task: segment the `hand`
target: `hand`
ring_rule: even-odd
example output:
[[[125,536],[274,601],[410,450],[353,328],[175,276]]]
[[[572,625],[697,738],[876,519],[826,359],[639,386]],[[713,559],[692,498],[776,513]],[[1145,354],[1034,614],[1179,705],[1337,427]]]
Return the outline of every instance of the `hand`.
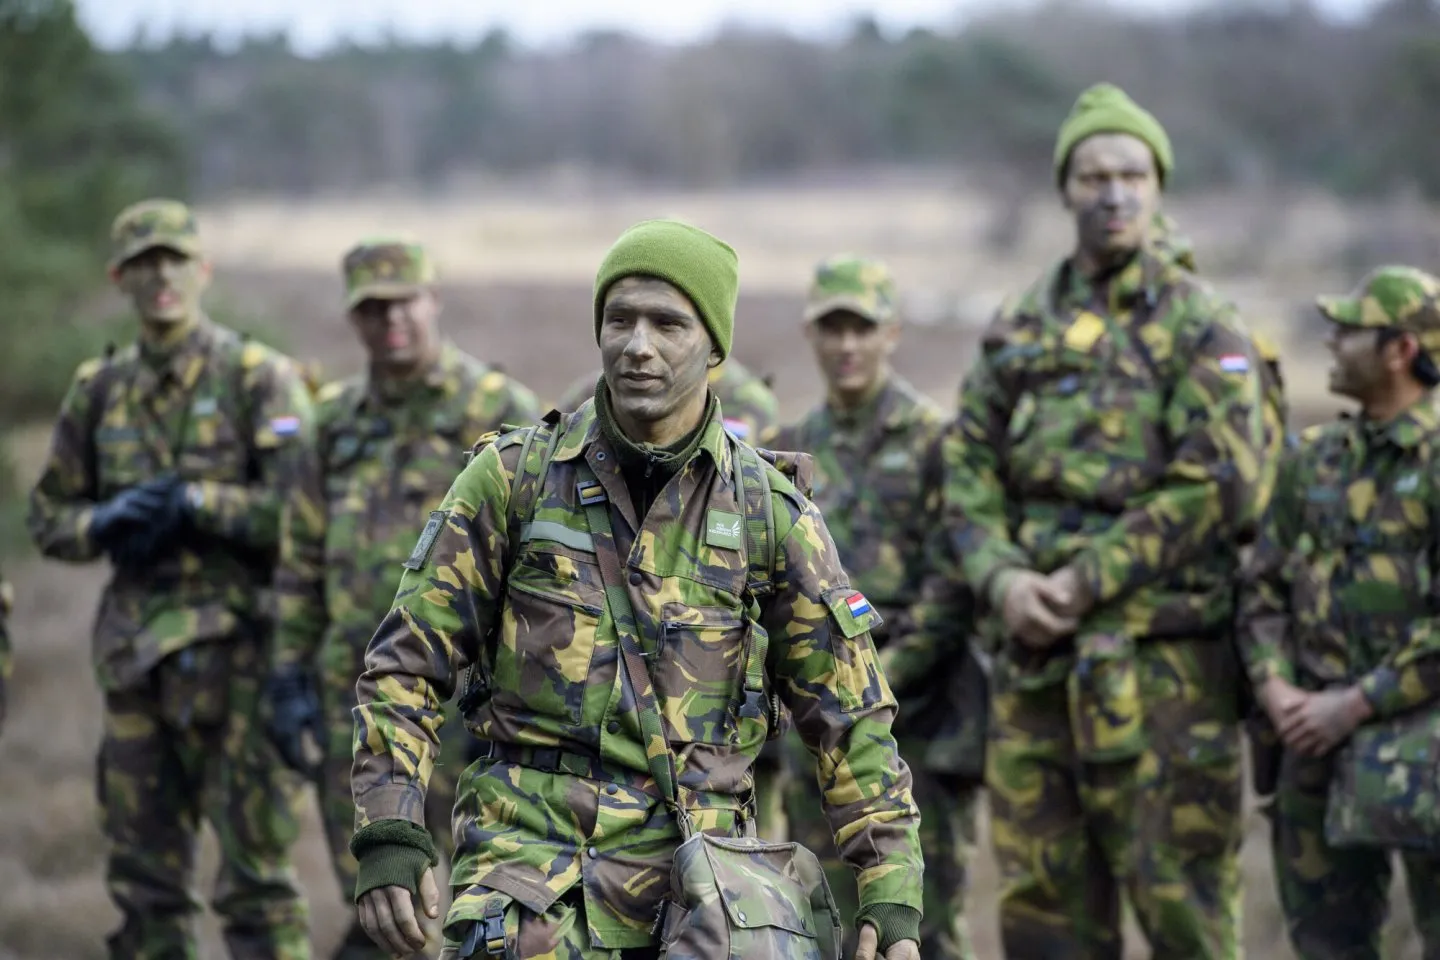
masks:
[[[150,517],[160,505],[161,499],[154,491],[145,485],[139,485],[125,490],[109,500],[92,507],[89,533],[94,540],[106,553],[112,553],[118,545],[129,539]]]
[[[1021,570],[1010,574],[1011,580],[1006,586],[1002,604],[1002,617],[1007,633],[1032,649],[1045,650],[1061,638],[1073,633],[1078,626],[1078,618],[1064,615],[1058,610],[1060,599],[1055,594],[1048,578],[1031,570]]]
[[[267,682],[265,694],[269,707],[268,733],[286,765],[297,772],[313,776],[319,764],[308,759],[305,749],[305,733],[309,733],[319,751],[323,754],[325,745],[322,738],[324,730],[318,693],[313,676],[298,666],[278,669]]]
[[[425,933],[421,928],[415,911],[414,898],[410,891],[400,886],[387,886],[374,889],[363,895],[357,902],[358,915],[362,927],[373,942],[396,957],[405,957],[424,949],[427,943]],[[427,867],[421,879],[419,894],[426,916],[432,919],[439,918],[440,896],[433,869]]]
[[[877,956],[879,937],[878,931],[872,924],[866,923],[860,927],[854,960],[874,960]],[[894,943],[883,955],[883,960],[920,960],[919,947],[915,940],[904,940]]]
[[[1281,719],[1308,696],[1306,692],[1298,688],[1282,677],[1275,675],[1266,679],[1259,692],[1259,701],[1278,732],[1281,725]]]
[[[1325,756],[1347,739],[1357,726],[1374,713],[1359,687],[1353,687],[1304,694],[1301,699],[1290,704],[1276,725],[1286,745],[1304,756]]]
[[[1077,621],[1083,618],[1093,607],[1094,599],[1091,595],[1089,585],[1081,579],[1077,570],[1072,566],[1065,566],[1049,575],[1047,579],[1051,596],[1058,612]]]
[[[148,511],[139,528],[124,542],[118,546],[113,556],[117,565],[135,568],[143,567],[151,563],[172,545],[173,538],[188,515],[188,485],[177,476],[168,474],[147,481],[134,489],[141,491]]]

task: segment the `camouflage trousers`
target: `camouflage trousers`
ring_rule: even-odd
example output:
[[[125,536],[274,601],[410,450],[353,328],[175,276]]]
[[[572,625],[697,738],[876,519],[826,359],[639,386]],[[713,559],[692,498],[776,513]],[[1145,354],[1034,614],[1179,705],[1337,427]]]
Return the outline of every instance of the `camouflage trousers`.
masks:
[[[332,867],[345,904],[352,904],[359,865],[348,847],[354,832],[355,810],[351,788],[354,726],[352,710],[356,706],[355,683],[363,669],[363,648],[346,652],[323,651],[322,707],[329,738],[318,783],[322,819],[332,857]],[[446,707],[440,758],[429,782],[426,797],[426,822],[441,856],[446,863],[453,849],[451,818],[455,800],[455,781],[464,764],[464,744],[468,735],[453,705]],[[354,913],[348,930],[333,956],[334,960],[387,960],[391,956],[368,937]]]
[[[968,863],[975,844],[975,808],[978,789],[972,781],[911,766],[912,793],[921,814],[920,837],[925,859],[921,945],[921,960],[974,960],[965,908]],[[858,937],[852,922],[860,906],[854,871],[840,859],[826,818],[821,813],[821,792],[815,776],[815,761],[792,730],[783,740],[789,769],[787,785],[786,808],[791,828],[788,839],[800,842],[816,854],[822,864],[845,929],[844,957],[852,955]],[[918,755],[920,744],[899,743],[902,757]]]
[[[1280,779],[1272,809],[1272,846],[1277,885],[1291,943],[1299,960],[1381,960],[1382,933],[1389,914],[1389,897],[1392,874],[1391,852],[1383,849],[1333,848],[1326,844],[1324,826],[1333,758],[1306,758],[1287,752],[1282,760]],[[1405,851],[1400,855],[1415,924],[1423,941],[1425,958],[1440,958],[1440,855]]]
[[[544,914],[536,914],[507,895],[486,888],[473,886],[463,891],[455,890],[457,902],[460,906],[473,908],[470,912],[483,916],[487,900],[498,900],[503,912],[506,949],[500,956],[507,960],[650,960],[658,958],[659,947],[613,949],[592,947],[590,942],[582,887],[578,885],[560,897]],[[483,944],[474,952],[461,952],[463,941],[446,938],[439,960],[464,960],[498,956],[486,952]],[[457,931],[463,938],[470,925],[462,923]]]
[[[1020,690],[1013,681],[997,683],[992,702],[986,770],[994,848],[1000,875],[1000,921],[1005,954],[1013,960],[1118,960],[1122,956],[1121,895],[1127,896],[1155,957],[1177,960],[1216,960],[1238,956],[1240,902],[1238,854],[1242,838],[1242,752],[1236,700],[1237,669],[1228,644],[1210,640],[1154,641],[1140,643],[1133,658],[1134,702],[1117,710],[1140,718],[1138,756],[1098,763],[1081,759],[1065,683]]]
[[[308,960],[308,912],[289,860],[289,849],[297,837],[304,783],[280,761],[260,723],[261,644],[252,634],[196,644],[163,660],[137,687],[106,693],[103,737],[98,759],[97,786],[103,829],[111,845],[106,874],[108,892],[123,915],[122,927],[108,939],[109,956],[117,960],[191,960],[198,955],[194,922],[201,907],[194,889],[195,856],[202,817],[216,829],[222,861],[211,903],[221,918],[228,955],[236,960]]]

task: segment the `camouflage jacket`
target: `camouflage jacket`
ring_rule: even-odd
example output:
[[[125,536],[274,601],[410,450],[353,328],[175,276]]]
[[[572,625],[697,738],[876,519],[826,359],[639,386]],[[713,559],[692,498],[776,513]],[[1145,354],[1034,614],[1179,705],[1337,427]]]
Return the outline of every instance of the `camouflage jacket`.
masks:
[[[892,375],[867,407],[849,416],[840,416],[827,404],[819,406],[798,423],[781,429],[766,444],[775,449],[808,453],[815,459],[812,500],[825,518],[841,560],[853,584],[875,605],[885,621],[874,634],[880,647],[893,632],[904,632],[926,571],[926,540],[932,525],[927,519],[927,499],[938,487],[938,440],[945,421],[938,407],[898,376]]]
[[[392,610],[371,641],[358,690],[354,785],[358,828],[388,817],[420,822],[444,702],[455,689],[459,670],[478,659],[492,680],[490,697],[466,717],[471,731],[497,746],[533,748],[535,759],[524,766],[500,758],[472,771],[459,787],[452,886],[480,885],[508,894],[538,913],[581,882],[592,942],[608,949],[648,945],[679,832],[651,777],[634,700],[618,669],[619,647],[578,485],[588,471],[585,498],[605,492],[643,643],[653,654],[653,680],[677,763],[682,797],[700,829],[732,832],[750,808],[754,761],[768,735],[766,717],[744,718],[734,709],[751,637],[739,598],[746,580],[746,557],[726,521],[743,514],[731,481],[734,447],[717,416],[707,423],[700,447],[639,522],[619,466],[589,403],[562,421],[563,433],[508,572],[507,507],[524,435],[511,432],[484,446],[458,478],[411,556]],[[893,903],[919,909],[922,871],[910,777],[890,730],[896,708],[867,629],[874,615],[846,579],[821,515],[780,472],[768,467],[777,558],[772,593],[759,621],[769,635],[768,683],[792,713],[797,730],[817,756],[825,810],[846,860],[857,870],[861,905]]]
[[[242,620],[259,621],[269,616],[265,595],[272,583],[282,501],[295,489],[304,436],[311,426],[310,400],[297,363],[271,349],[202,318],[175,351],[154,360],[144,357],[138,344],[80,366],[62,404],[44,470],[32,492],[28,519],[31,537],[45,556],[72,562],[94,561],[102,554],[88,533],[92,508],[137,483],[170,471],[199,486],[201,501],[192,505],[194,530],[174,551],[143,572],[118,570],[105,589],[94,630],[94,661],[102,689],[122,689],[136,682],[164,657],[197,641],[231,636]]]
[[[1430,701],[1440,690],[1440,485],[1440,417],[1429,397],[1385,425],[1351,417],[1305,430],[1297,450],[1288,451],[1247,572],[1241,598],[1239,642],[1251,680],[1258,686],[1276,674],[1309,689],[1358,683],[1380,718]]]
[[[523,424],[540,420],[539,400],[529,389],[447,343],[435,367],[420,380],[384,389],[364,374],[322,387],[316,402],[315,454],[324,504],[286,511],[282,527],[282,562],[275,578],[279,616],[274,658],[278,667],[310,662],[321,646],[334,646],[340,669],[349,670],[390,608],[402,567],[428,514],[439,505],[476,438],[506,423]],[[323,551],[304,548],[323,543]]]
[[[778,426],[779,412],[778,400],[762,379],[731,357],[709,373],[710,390],[722,405],[725,426],[738,438],[753,444],[760,442]],[[567,413],[576,411],[586,400],[593,398],[601,370],[596,370],[577,379],[567,388],[557,409]]]
[[[1137,638],[1166,636],[1191,637],[1228,632],[1233,616],[1233,577],[1240,533],[1259,514],[1261,493],[1274,478],[1253,345],[1232,307],[1177,264],[1142,251],[1100,291],[1062,261],[1026,293],[1004,306],[983,336],[981,352],[962,387],[958,424],[943,442],[946,524],[966,577],[982,601],[988,600],[997,572],[1024,567],[1046,573],[1073,562],[1096,603],[1081,630]]]

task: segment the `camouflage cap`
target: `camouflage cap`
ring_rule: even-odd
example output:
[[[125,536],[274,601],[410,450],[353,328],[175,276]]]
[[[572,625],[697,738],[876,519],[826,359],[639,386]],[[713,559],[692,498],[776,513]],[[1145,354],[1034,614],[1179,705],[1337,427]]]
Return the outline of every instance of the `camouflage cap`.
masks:
[[[412,241],[394,238],[375,238],[360,242],[345,254],[342,264],[345,285],[347,309],[352,309],[366,299],[398,299],[412,296],[426,289],[437,278],[433,263],[422,245]]]
[[[172,199],[154,198],[135,203],[121,211],[113,222],[111,231],[112,249],[110,265],[116,267],[150,249],[161,247],[174,250],[188,257],[197,258],[204,253],[193,212],[183,203]]]
[[[1378,268],[1369,273],[1349,296],[1322,296],[1317,298],[1317,306],[1326,317],[1339,324],[1353,327],[1402,330],[1416,334],[1422,349],[1433,356],[1440,356],[1440,280],[1416,268],[1392,265]]]
[[[835,311],[850,311],[878,324],[890,323],[898,320],[898,307],[894,279],[888,267],[881,262],[849,255],[839,255],[828,259],[817,266],[807,297],[803,320],[808,323]]]

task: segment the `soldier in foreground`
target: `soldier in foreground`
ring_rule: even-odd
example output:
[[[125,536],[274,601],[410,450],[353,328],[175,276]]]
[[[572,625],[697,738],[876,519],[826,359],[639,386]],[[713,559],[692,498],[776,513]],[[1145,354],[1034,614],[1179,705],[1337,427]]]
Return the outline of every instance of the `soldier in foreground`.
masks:
[[[781,471],[728,434],[705,375],[730,352],[738,278],[732,248],[688,224],[662,220],[634,225],[609,250],[596,275],[593,323],[605,374],[594,400],[544,428],[487,438],[420,535],[390,613],[371,642],[359,686],[354,777],[360,918],[376,940],[397,955],[422,946],[413,898],[438,915],[434,846],[420,823],[441,713],[464,667],[474,672],[462,704],[470,730],[490,743],[489,758],[468,770],[459,790],[445,957],[491,956],[631,959],[657,956],[660,935],[684,924],[683,910],[659,914],[681,829],[737,836],[754,817],[752,764],[774,720],[770,694],[789,707],[801,736],[818,757],[827,817],[859,882],[859,957],[916,958],[923,867],[908,773],[890,733],[895,707],[870,640],[868,602],[848,585],[819,512]],[[731,920],[798,945],[814,934],[792,918],[796,905],[751,897]],[[774,552],[750,550],[753,536],[765,537]],[[652,683],[663,720],[649,709]],[[661,800],[678,784],[677,807]]]
[[[765,380],[732,358],[727,358],[725,362],[708,372],[710,390],[720,403],[724,412],[724,426],[738,438],[754,445],[779,425],[779,403]],[[564,413],[573,412],[596,394],[597,384],[603,372],[597,369],[578,378],[567,388],[557,408]]]
[[[1440,637],[1434,628],[1440,609],[1440,522],[1435,509],[1440,468],[1440,422],[1431,395],[1440,378],[1440,280],[1408,267],[1384,267],[1369,274],[1349,297],[1321,297],[1318,307],[1332,323],[1330,390],[1359,403],[1359,413],[1306,430],[1297,449],[1286,456],[1247,576],[1241,611],[1241,638],[1250,680],[1285,745],[1274,809],[1272,835],[1277,884],[1293,948],[1302,960],[1379,959],[1389,904],[1392,852],[1399,850],[1426,957],[1440,955],[1440,831],[1417,832],[1402,826],[1407,814],[1434,808],[1434,762],[1426,760],[1418,788],[1405,780],[1407,763],[1433,753],[1434,724],[1440,687]],[[1350,811],[1371,844],[1332,843]],[[1346,744],[1363,734],[1376,745],[1375,757],[1354,756]],[[1359,806],[1380,797],[1379,818]]]
[[[178,201],[152,199],[123,210],[113,224],[112,278],[140,315],[139,341],[79,367],[54,428],[48,460],[30,498],[29,529],[36,546],[48,557],[81,564],[107,556],[114,568],[96,619],[92,652],[105,707],[97,786],[109,850],[106,883],[124,922],[108,942],[111,958],[175,958],[195,956],[193,869],[201,818],[211,821],[221,842],[221,868],[213,901],[231,958],[308,958],[307,912],[288,860],[303,784],[282,766],[259,721],[271,624],[261,593],[272,585],[281,506],[294,491],[311,408],[297,363],[208,320],[200,303],[211,274],[192,213]]]
[[[1234,574],[1240,533],[1258,511],[1268,466],[1260,391],[1250,342],[1233,309],[1177,263],[1146,248],[1173,153],[1161,124],[1118,89],[1105,83],[1084,91],[1060,131],[1055,153],[1055,179],[1078,231],[1075,251],[1002,309],[983,336],[981,351],[962,388],[958,423],[944,442],[946,519],[965,578],[1005,637],[995,659],[986,777],[1001,884],[1001,932],[1007,956],[1088,959],[1120,956],[1122,886],[1156,957],[1231,958],[1238,949],[1242,777],[1237,665],[1233,647]]]
[[[900,339],[900,318],[894,279],[883,263],[841,255],[821,263],[813,277],[804,314],[805,329],[826,386],[826,400],[796,424],[782,428],[766,446],[809,454],[815,459],[814,502],[825,518],[843,567],[883,619],[871,633],[883,656],[889,641],[914,629],[910,615],[928,571],[926,548],[934,518],[929,511],[939,487],[938,441],[946,419],[938,408],[894,371],[889,360]],[[973,842],[975,784],[925,765],[927,740],[963,706],[949,702],[949,669],[969,658],[965,650],[947,653],[901,702],[895,733],[914,777],[926,871],[922,957],[971,957],[964,911],[966,847]],[[810,758],[793,732],[784,739],[792,766],[786,804],[791,836],[821,854],[842,916],[853,913],[855,886],[816,812],[821,802]]]
[[[354,828],[354,807],[350,790],[355,684],[362,671],[366,645],[394,598],[402,566],[429,512],[441,502],[474,439],[504,423],[538,422],[538,401],[528,389],[441,339],[438,327],[440,303],[433,289],[434,267],[426,251],[416,243],[384,238],[361,243],[346,253],[342,265],[348,316],[370,360],[367,373],[322,387],[317,398],[314,458],[319,474],[308,501],[286,511],[282,529],[282,565],[277,576],[279,622],[274,653],[272,737],[292,767],[308,769],[301,747],[307,732],[316,738],[324,757],[318,776],[322,815],[340,887],[349,902],[356,880],[356,862],[348,847]],[[425,820],[442,849],[450,850],[454,778],[464,766],[466,732],[456,722],[449,727],[440,752],[445,765],[431,778]],[[385,956],[360,927],[358,916],[334,956],[339,960]]]

